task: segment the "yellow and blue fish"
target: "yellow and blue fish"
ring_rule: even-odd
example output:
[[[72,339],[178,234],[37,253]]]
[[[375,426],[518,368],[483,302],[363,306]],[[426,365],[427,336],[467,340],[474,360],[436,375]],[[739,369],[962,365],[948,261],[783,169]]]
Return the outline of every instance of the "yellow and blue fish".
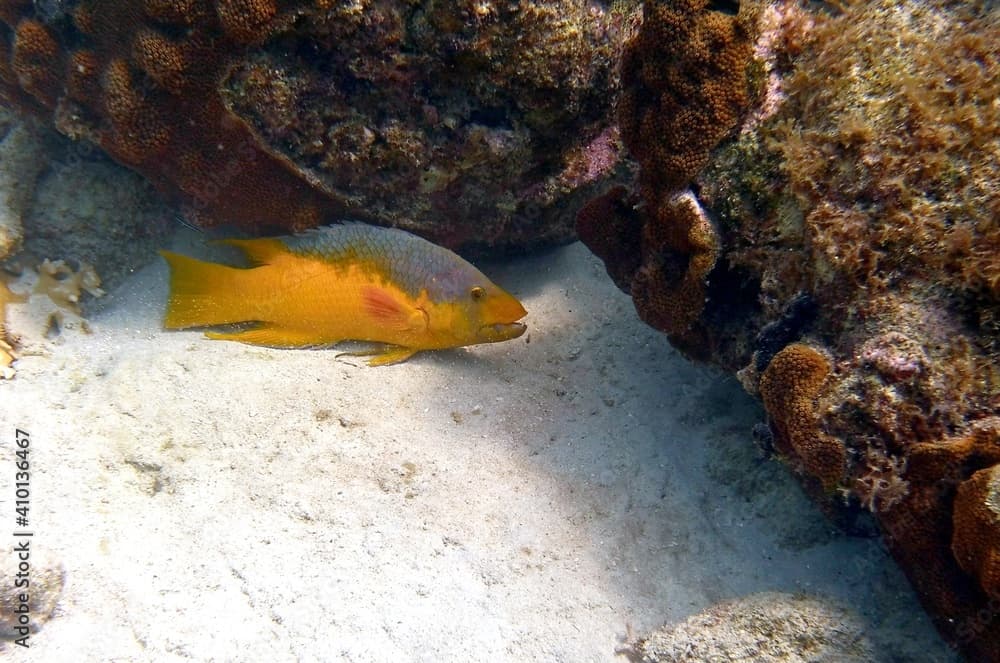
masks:
[[[171,269],[169,297],[164,327],[176,329],[249,323],[249,328],[205,333],[210,338],[283,348],[328,346],[348,340],[385,344],[379,348],[352,354],[370,355],[369,365],[386,365],[404,361],[419,351],[504,341],[522,336],[527,326],[519,321],[527,314],[520,302],[455,253],[401,230],[345,222],[289,237],[222,240],[243,251],[253,266],[241,268],[206,262],[161,250]]]

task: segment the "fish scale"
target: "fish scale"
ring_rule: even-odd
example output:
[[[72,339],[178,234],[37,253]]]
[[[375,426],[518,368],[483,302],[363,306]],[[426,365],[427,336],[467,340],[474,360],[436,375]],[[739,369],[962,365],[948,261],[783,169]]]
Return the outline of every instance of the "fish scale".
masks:
[[[481,285],[489,280],[481,272],[467,263],[455,262],[453,253],[406,231],[393,228],[372,227],[358,222],[346,222],[341,224],[309,230],[301,234],[280,239],[292,253],[340,264],[347,260],[370,261],[384,271],[390,279],[409,295],[415,298],[423,288],[433,300],[456,299],[472,285]]]

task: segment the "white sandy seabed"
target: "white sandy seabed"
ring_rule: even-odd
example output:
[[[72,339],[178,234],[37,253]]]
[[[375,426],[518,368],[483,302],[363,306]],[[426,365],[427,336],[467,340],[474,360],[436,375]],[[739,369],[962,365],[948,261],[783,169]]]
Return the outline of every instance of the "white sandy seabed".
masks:
[[[129,278],[90,319],[93,333],[65,336],[49,355],[22,357],[15,380],[1,382],[0,536],[13,542],[13,444],[16,427],[30,432],[32,554],[64,572],[65,584],[54,613],[23,649],[7,640],[0,647],[10,660],[72,660],[619,661],[625,641],[728,601],[761,592],[801,592],[851,609],[883,661],[950,660],[902,576],[875,540],[847,537],[833,530],[779,462],[759,458],[750,435],[763,413],[731,378],[681,358],[661,335],[643,325],[593,257],[580,244],[484,269],[526,303],[530,333],[514,342],[420,355],[399,366],[372,369],[327,350],[279,350],[206,340],[198,332],[164,332],[160,324],[166,293],[166,267],[160,260]],[[175,242],[184,251],[200,240],[187,233]],[[801,660],[838,660],[802,652]]]

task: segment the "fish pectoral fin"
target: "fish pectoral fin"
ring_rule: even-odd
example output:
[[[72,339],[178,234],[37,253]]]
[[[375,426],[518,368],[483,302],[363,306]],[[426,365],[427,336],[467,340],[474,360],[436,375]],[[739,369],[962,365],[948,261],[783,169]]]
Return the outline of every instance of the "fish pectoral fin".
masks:
[[[332,345],[336,341],[321,341],[315,334],[287,329],[274,325],[263,324],[250,329],[231,332],[205,332],[205,336],[214,340],[227,340],[236,341],[247,344],[280,348],[300,348]]]
[[[375,321],[387,328],[399,331],[414,332],[421,332],[426,330],[428,326],[428,316],[424,310],[400,299],[383,289],[375,286],[368,286],[362,290],[362,299],[365,310]]]
[[[401,363],[413,356],[417,351],[416,349],[401,347],[394,347],[374,356],[367,361],[368,365],[373,367],[389,365]]]
[[[346,356],[363,357],[371,357],[367,363],[370,366],[382,366],[400,363],[405,361],[415,354],[419,350],[402,346],[381,344],[362,350],[338,353],[336,357]]]

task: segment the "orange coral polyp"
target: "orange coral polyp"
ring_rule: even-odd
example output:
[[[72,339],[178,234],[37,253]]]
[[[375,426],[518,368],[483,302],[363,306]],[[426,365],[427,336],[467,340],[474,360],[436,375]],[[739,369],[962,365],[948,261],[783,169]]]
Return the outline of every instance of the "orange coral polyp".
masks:
[[[285,227],[302,230],[343,211],[343,203],[296,173],[288,160],[263,146],[256,134],[225,105],[219,87],[234,60],[245,53],[248,45],[266,37],[279,19],[276,2],[242,0],[126,0],[102,3],[95,0],[81,0],[72,11],[73,25],[59,34],[31,17],[31,2],[0,5],[0,16],[14,31],[11,63],[0,62],[0,92],[8,101],[32,112],[54,116],[62,132],[94,141],[115,159],[140,171],[164,192],[190,204],[188,214],[205,226],[228,220],[250,229]],[[75,30],[87,39],[63,39]]]
[[[828,491],[842,481],[846,460],[846,449],[839,441],[820,430],[817,400],[831,372],[831,363],[823,353],[805,344],[793,342],[774,356],[761,377],[760,392],[766,410],[771,420],[777,448],[801,464],[810,476],[819,480]]]
[[[43,24],[36,20],[26,19],[16,25],[13,49],[12,67],[22,88],[45,105],[53,105],[58,95],[60,86],[59,75],[61,67],[61,53],[56,39]]]
[[[753,20],[745,11],[734,17],[710,10],[708,0],[677,0],[665,2],[645,1],[643,27],[627,47],[622,62],[623,93],[618,112],[622,138],[640,164],[639,187],[646,204],[641,214],[643,226],[640,259],[631,276],[614,267],[616,282],[629,282],[636,308],[643,320],[690,348],[700,332],[696,327],[705,305],[707,277],[715,265],[720,246],[719,235],[692,194],[682,193],[708,160],[710,151],[737,126],[751,99],[746,68],[751,64]],[[581,235],[600,243],[599,251],[616,251],[612,244],[602,240],[591,219],[585,217],[580,220]]]
[[[273,0],[217,0],[216,7],[219,19],[226,34],[239,43],[249,45],[262,43],[269,35],[271,23],[277,13],[277,3]]]
[[[954,529],[952,540],[952,549],[959,566],[968,573],[976,577],[984,591],[994,599],[1000,600],[1000,464],[975,473],[958,487],[953,509]]]

